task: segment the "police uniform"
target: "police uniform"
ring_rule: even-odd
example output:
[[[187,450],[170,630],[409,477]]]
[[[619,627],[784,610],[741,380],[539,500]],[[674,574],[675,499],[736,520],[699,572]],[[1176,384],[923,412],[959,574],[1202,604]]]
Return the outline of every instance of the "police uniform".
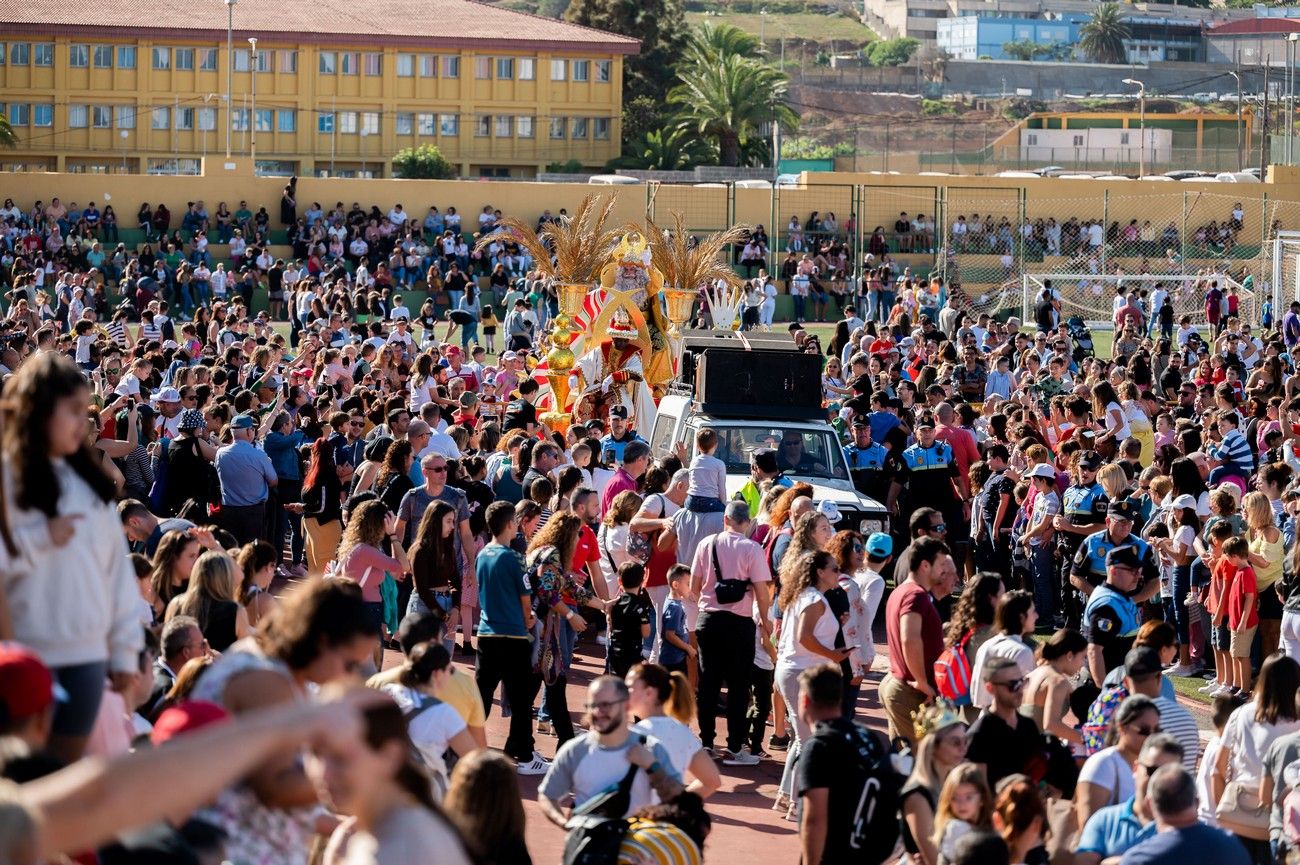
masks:
[[[855,488],[860,492],[882,502],[887,498],[891,474],[889,462],[889,451],[880,444],[873,442],[866,447],[860,447],[854,444],[844,447],[843,452]]]
[[[1126,595],[1105,582],[1092,592],[1085,607],[1083,617],[1083,634],[1090,643],[1102,647],[1105,668],[1109,671],[1122,664],[1127,653],[1133,646],[1140,624],[1138,605]]]
[[[646,442],[635,430],[628,429],[621,439],[617,439],[611,434],[607,434],[600,439],[601,453],[601,462],[606,465],[617,465],[622,463],[624,449],[627,444],[634,442]]]
[[[1149,544],[1139,537],[1131,534],[1122,541],[1117,543],[1111,539],[1109,529],[1104,529],[1086,537],[1075,553],[1071,567],[1072,576],[1081,578],[1091,586],[1099,588],[1106,580],[1106,558],[1110,551],[1118,546],[1133,546],[1141,562],[1142,580],[1130,595],[1137,595],[1148,581],[1159,577],[1159,570],[1154,551]]]
[[[1099,482],[1087,486],[1071,485],[1062,496],[1062,514],[1070,525],[1080,526],[1104,523],[1109,500]],[[1081,610],[1077,597],[1070,584],[1069,576],[1073,558],[1083,541],[1079,534],[1061,531],[1056,533],[1059,572],[1058,585],[1060,609],[1064,612],[1067,626],[1077,628],[1080,620]]]
[[[961,502],[953,488],[960,475],[952,449],[946,442],[936,439],[930,447],[923,447],[919,442],[905,449],[900,457],[896,482],[906,487],[905,512],[910,513],[921,507],[930,507],[940,512],[948,526],[947,535],[955,545],[969,538],[969,528],[962,519]]]

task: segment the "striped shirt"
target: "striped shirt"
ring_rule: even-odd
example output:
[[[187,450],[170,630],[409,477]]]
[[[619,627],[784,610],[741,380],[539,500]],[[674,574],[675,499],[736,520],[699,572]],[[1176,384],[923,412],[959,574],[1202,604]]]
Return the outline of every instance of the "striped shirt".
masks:
[[[1160,714],[1160,726],[1162,731],[1171,735],[1184,747],[1183,764],[1189,773],[1195,773],[1200,750],[1200,738],[1197,724],[1190,711],[1175,701],[1161,695],[1154,699]]]
[[[105,328],[110,337],[115,343],[124,348],[129,347],[125,322],[119,319],[110,322]]]
[[[1217,449],[1216,457],[1223,463],[1236,466],[1247,471],[1253,469],[1254,462],[1253,455],[1246,437],[1238,430],[1234,429],[1229,431]]]

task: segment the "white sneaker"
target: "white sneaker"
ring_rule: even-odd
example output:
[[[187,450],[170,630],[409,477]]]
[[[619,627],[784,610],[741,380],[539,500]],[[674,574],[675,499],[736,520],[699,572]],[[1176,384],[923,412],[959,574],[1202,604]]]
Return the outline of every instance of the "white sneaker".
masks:
[[[551,763],[544,758],[539,752],[534,751],[533,757],[528,763],[518,763],[516,772],[520,775],[544,775],[549,770]]]
[[[1195,668],[1189,664],[1185,665],[1180,663],[1163,671],[1166,677],[1186,677],[1192,674]]]
[[[1210,694],[1221,687],[1221,683],[1214,680],[1211,680],[1204,686],[1196,690],[1199,693],[1206,694]]]
[[[724,752],[723,764],[730,766],[750,766],[760,764],[760,758],[749,751],[748,747],[744,747],[738,751],[734,752],[728,750]]]
[[[1208,694],[1212,698],[1216,698],[1220,696],[1229,695],[1233,693],[1233,688],[1229,685],[1225,684],[1221,684],[1213,691]]]

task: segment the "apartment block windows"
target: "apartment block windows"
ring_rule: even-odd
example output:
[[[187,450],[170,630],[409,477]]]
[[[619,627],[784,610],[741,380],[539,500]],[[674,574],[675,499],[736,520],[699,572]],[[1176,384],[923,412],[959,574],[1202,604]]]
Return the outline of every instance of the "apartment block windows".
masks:
[[[89,46],[85,44],[71,44],[69,47],[69,66],[73,68],[86,68],[89,64]]]

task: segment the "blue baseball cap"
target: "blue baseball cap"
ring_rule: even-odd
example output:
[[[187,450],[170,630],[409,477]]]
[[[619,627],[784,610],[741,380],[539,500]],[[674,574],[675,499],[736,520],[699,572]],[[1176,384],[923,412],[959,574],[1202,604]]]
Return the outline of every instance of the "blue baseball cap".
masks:
[[[891,536],[885,533],[879,532],[874,532],[867,538],[865,547],[869,555],[876,558],[884,558],[892,555],[892,551],[893,545]]]
[[[256,427],[256,421],[250,414],[238,414],[230,421],[230,429],[237,430],[252,429]]]

